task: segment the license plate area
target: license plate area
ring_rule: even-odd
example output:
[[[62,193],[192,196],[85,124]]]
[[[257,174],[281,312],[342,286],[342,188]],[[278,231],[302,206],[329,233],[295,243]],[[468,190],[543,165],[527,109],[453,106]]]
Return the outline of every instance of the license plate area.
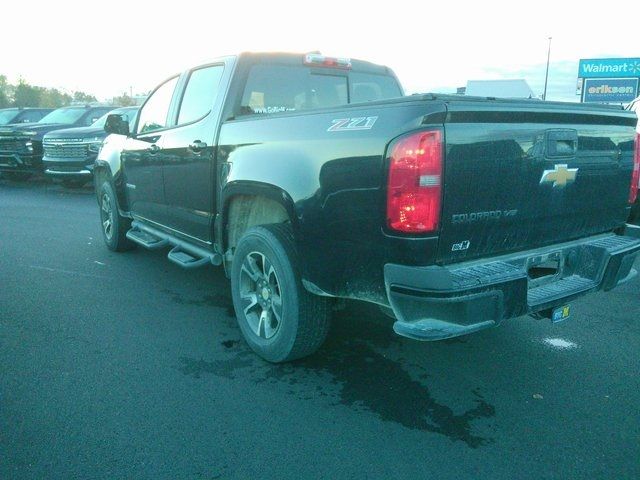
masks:
[[[557,323],[562,321],[570,317],[570,305],[566,305],[552,309],[550,316],[553,323]]]
[[[562,252],[556,252],[527,258],[526,267],[528,278],[528,287],[531,289],[551,282],[556,281],[562,277],[564,270],[565,262]]]

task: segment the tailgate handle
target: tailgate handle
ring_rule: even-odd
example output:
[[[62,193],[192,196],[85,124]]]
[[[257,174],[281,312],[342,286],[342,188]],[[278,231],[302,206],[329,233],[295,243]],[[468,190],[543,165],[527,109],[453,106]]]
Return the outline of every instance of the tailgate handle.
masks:
[[[555,129],[553,130],[547,130],[545,134],[546,138],[546,158],[569,157],[574,157],[578,148],[578,134],[576,129]]]

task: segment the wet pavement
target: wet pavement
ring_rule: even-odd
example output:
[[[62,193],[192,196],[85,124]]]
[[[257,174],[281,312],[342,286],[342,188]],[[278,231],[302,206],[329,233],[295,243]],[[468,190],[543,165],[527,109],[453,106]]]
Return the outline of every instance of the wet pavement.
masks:
[[[138,250],[122,254],[111,253],[101,242],[96,202],[90,189],[70,190],[39,180],[17,185],[0,179],[0,479],[137,478],[210,479],[223,478],[356,478],[534,478],[583,479],[640,478],[640,281],[636,280],[611,292],[592,295],[573,303],[573,317],[560,325],[525,317],[470,336],[434,343],[419,343],[394,335],[390,321],[375,306],[353,302],[335,314],[329,339],[316,355],[287,365],[271,365],[256,357],[243,342],[233,316],[228,282],[221,269],[183,270],[167,261],[165,252]]]

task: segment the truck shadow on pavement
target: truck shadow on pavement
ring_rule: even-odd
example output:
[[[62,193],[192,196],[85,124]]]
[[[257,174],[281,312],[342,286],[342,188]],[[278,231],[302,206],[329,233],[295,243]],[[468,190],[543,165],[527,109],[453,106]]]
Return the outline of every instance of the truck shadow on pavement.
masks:
[[[67,195],[74,196],[89,196],[94,194],[93,181],[90,180],[82,186],[78,187],[65,187],[59,181],[55,181],[44,176],[44,174],[37,174],[27,180],[21,181],[15,181],[4,178],[0,175],[0,187],[7,188],[11,188],[17,190],[37,190],[44,191],[48,194],[57,194],[63,196]]]
[[[226,310],[230,321],[215,325],[229,338],[219,343],[224,354],[221,360],[209,360],[181,357],[178,369],[186,375],[201,379],[208,374],[228,379],[251,377],[256,384],[284,385],[289,388],[288,392],[301,400],[310,400],[324,397],[334,406],[341,406],[372,413],[382,421],[395,423],[412,430],[441,434],[453,441],[461,441],[473,449],[492,443],[493,439],[473,433],[473,420],[493,417],[496,409],[484,399],[477,389],[472,390],[470,401],[474,407],[457,414],[451,407],[436,400],[425,383],[428,375],[423,366],[408,363],[402,356],[402,339],[396,336],[390,328],[390,322],[375,306],[353,302],[344,310],[335,313],[331,332],[324,346],[313,356],[287,364],[275,365],[263,361],[254,354],[241,339],[235,323],[230,296],[218,295],[197,300],[188,300],[173,291],[173,301],[181,304],[214,306]]]

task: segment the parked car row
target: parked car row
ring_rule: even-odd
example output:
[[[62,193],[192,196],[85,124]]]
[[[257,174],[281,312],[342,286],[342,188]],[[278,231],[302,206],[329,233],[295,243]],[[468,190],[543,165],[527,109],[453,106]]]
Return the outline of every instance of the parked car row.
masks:
[[[124,119],[133,124],[138,107],[123,107],[82,105],[65,107],[57,109],[8,109],[0,110],[0,173],[11,180],[24,180],[36,173],[45,172],[48,176],[62,180],[65,186],[74,187],[81,186],[91,179],[94,161],[105,137],[104,125],[108,114],[114,112],[122,115]]]

